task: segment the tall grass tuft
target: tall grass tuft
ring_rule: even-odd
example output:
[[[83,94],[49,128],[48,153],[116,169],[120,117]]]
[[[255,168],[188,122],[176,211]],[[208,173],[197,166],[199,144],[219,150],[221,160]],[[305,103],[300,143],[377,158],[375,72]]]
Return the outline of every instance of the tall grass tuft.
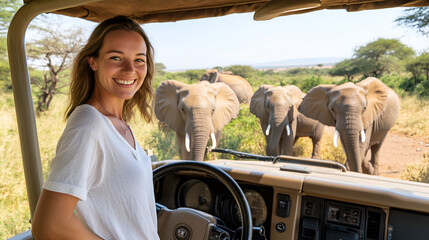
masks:
[[[429,183],[429,153],[425,153],[423,161],[419,162],[420,163],[408,165],[406,170],[402,171],[400,174],[400,179],[401,179],[418,182]]]
[[[392,128],[391,131],[399,132],[405,135],[414,136],[420,136],[422,137],[429,136],[429,98],[419,98],[415,96],[407,96],[407,95],[400,98],[401,100],[401,108],[398,119],[397,119],[395,124]]]

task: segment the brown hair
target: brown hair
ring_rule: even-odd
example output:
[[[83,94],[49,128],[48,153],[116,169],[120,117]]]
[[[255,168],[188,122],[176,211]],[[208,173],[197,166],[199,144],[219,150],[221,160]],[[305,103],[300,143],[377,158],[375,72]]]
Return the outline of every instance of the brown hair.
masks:
[[[132,110],[136,105],[146,122],[152,122],[153,109],[151,105],[154,97],[154,92],[152,86],[152,80],[154,72],[154,53],[153,48],[147,36],[141,26],[129,18],[124,16],[116,16],[116,17],[105,20],[96,27],[89,38],[86,44],[74,59],[70,86],[69,101],[65,116],[67,119],[77,106],[84,104],[89,100],[93,92],[95,84],[95,77],[93,72],[88,63],[88,57],[98,57],[99,52],[103,45],[104,39],[109,32],[116,30],[134,31],[140,34],[144,39],[147,49],[147,73],[142,86],[131,99],[125,101],[122,116],[124,120],[128,120],[134,115]]]

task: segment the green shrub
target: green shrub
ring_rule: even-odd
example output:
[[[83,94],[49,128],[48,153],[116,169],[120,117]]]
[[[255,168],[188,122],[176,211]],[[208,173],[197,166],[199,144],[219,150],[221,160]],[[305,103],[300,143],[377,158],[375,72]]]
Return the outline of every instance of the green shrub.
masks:
[[[150,131],[150,138],[145,142],[147,146],[144,147],[152,150],[155,156],[157,156],[158,160],[180,159],[180,154],[178,146],[175,132],[171,130],[164,126],[160,126],[159,128]]]
[[[219,145],[219,148],[231,149],[237,151],[263,155],[265,152],[265,139],[263,135],[262,131],[260,127],[259,121],[254,115],[250,113],[248,105],[241,105],[241,110],[237,118],[233,120],[223,128],[222,135]],[[234,159],[233,155],[226,155],[222,154],[221,158],[228,159]]]

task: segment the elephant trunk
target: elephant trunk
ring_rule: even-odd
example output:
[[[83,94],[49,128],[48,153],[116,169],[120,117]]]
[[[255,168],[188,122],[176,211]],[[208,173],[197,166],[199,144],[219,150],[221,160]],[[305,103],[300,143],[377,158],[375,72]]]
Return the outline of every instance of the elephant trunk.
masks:
[[[213,145],[216,145],[216,140],[214,137],[213,128],[211,122],[208,122],[206,115],[196,112],[193,115],[193,119],[190,123],[190,126],[187,127],[187,131],[189,131],[190,141],[189,139],[190,147],[190,156],[191,160],[203,161],[205,154],[206,148],[210,137],[211,137]]]
[[[268,136],[267,137],[267,144],[266,151],[267,155],[272,156],[276,156],[282,154],[284,154],[282,147],[282,143],[285,139],[283,138],[289,138],[290,136],[290,130],[289,123],[286,119],[283,123],[277,126],[269,124],[270,131]]]
[[[209,137],[209,135],[197,134],[196,136],[195,134],[191,141],[191,159],[194,160],[199,161],[203,161],[205,154],[205,152]]]
[[[336,131],[338,131],[340,135],[342,144],[346,155],[349,166],[351,171],[362,172],[362,168],[363,154],[364,154],[361,150],[362,145],[361,143],[365,141],[365,136],[362,125],[361,121],[359,121],[359,118],[352,115],[347,115],[345,121],[337,121]]]

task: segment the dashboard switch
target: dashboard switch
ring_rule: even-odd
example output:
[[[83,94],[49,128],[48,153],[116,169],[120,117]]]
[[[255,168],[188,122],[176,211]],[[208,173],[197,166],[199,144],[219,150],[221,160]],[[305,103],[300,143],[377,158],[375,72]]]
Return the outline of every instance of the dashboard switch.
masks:
[[[278,193],[277,198],[276,215],[280,217],[289,217],[290,211],[290,203],[291,205],[290,197],[289,195],[279,194]]]
[[[280,222],[276,224],[275,227],[276,230],[281,233],[285,231],[286,229],[286,225],[282,222]]]

